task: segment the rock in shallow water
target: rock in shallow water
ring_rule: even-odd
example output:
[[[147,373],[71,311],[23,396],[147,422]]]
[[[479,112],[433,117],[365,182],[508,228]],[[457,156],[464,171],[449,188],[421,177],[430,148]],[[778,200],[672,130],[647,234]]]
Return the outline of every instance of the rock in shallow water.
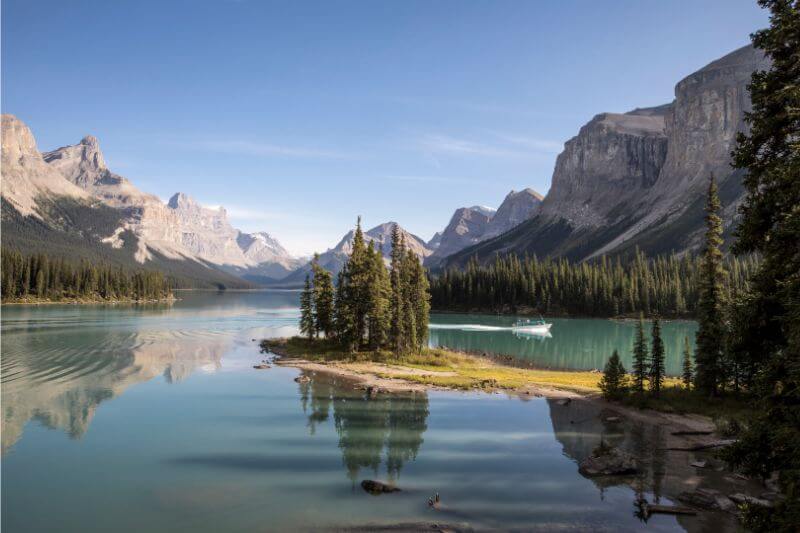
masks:
[[[595,454],[585,459],[580,463],[579,472],[586,476],[625,475],[635,474],[638,470],[633,456],[616,448],[608,448],[600,454]]]
[[[385,493],[398,492],[401,490],[394,486],[383,483],[379,481],[371,480],[363,480],[361,483],[362,488],[367,492],[374,495]]]
[[[737,505],[730,499],[718,491],[713,489],[702,488],[698,488],[692,491],[683,492],[678,495],[677,499],[688,504],[702,509],[715,510],[720,510],[728,512],[737,512]]]

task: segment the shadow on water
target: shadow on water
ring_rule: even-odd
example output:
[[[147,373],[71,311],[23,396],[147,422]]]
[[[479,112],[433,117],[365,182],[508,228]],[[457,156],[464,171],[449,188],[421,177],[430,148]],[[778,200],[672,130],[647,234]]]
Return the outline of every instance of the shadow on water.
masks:
[[[380,474],[381,463],[385,463],[385,474],[391,482],[397,479],[404,464],[415,459],[423,442],[423,434],[427,429],[428,399],[426,394],[380,394],[372,397],[364,392],[346,386],[335,379],[318,377],[308,382],[299,384],[303,410],[307,415],[309,432],[313,435],[319,425],[332,418],[339,439],[338,445],[342,453],[342,461],[349,479],[356,482],[362,469],[369,470],[376,476]]]
[[[636,501],[645,498],[649,503],[672,505],[681,505],[675,498],[682,492],[698,487],[730,491],[732,483],[738,482],[722,471],[712,468],[703,470],[692,467],[691,462],[700,459],[708,460],[712,466],[722,464],[703,453],[671,452],[667,450],[669,434],[662,426],[628,419],[612,411],[605,410],[587,401],[574,401],[567,405],[562,405],[556,400],[548,400],[555,438],[561,443],[564,455],[574,460],[577,466],[602,443],[630,452],[637,460],[638,473],[630,476],[612,476],[586,477],[597,487],[601,500],[607,490],[613,487],[626,487],[631,489],[631,513],[640,520],[647,521],[636,505]],[[676,516],[678,523],[689,531],[738,531],[738,522],[731,514],[706,512],[695,516]]]

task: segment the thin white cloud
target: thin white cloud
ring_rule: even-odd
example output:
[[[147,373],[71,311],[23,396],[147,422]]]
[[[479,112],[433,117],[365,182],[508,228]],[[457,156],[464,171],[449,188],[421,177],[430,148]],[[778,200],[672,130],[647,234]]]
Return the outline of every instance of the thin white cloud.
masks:
[[[459,177],[438,176],[422,175],[388,175],[383,177],[388,180],[428,183],[481,183],[485,181],[476,179]]]
[[[291,217],[286,213],[269,210],[261,210],[238,206],[232,206],[230,207],[226,207],[226,211],[231,218],[251,220],[252,221],[264,221],[285,220]]]
[[[354,154],[339,151],[307,147],[289,146],[263,142],[256,142],[245,140],[211,140],[193,143],[188,147],[220,153],[246,155],[261,157],[277,156],[278,157],[301,158],[344,159],[354,159]]]
[[[505,158],[529,158],[544,155],[557,154],[562,150],[562,144],[555,141],[546,140],[513,134],[490,132],[492,138],[488,140],[475,140],[459,138],[440,134],[425,134],[418,142],[419,146],[429,154],[451,154],[482,157]]]
[[[555,141],[518,135],[499,132],[491,132],[495,137],[507,143],[527,148],[533,151],[542,153],[557,154],[563,150],[563,143]]]
[[[426,150],[436,153],[446,153],[470,155],[493,157],[518,157],[524,154],[518,150],[510,150],[506,148],[478,142],[437,134],[424,135],[420,142],[421,146]]]

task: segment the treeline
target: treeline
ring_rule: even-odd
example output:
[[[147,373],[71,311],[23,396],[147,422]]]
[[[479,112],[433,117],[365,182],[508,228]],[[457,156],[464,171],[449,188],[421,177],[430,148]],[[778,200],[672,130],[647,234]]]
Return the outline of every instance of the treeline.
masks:
[[[84,260],[77,263],[71,262],[63,258],[52,258],[45,254],[24,255],[18,251],[4,248],[0,254],[2,265],[2,283],[1,294],[4,302],[25,301],[98,300],[147,300],[164,299],[171,295],[170,283],[162,273],[143,270],[130,272],[120,267],[94,264]]]
[[[701,258],[674,255],[649,259],[639,250],[630,261],[611,260],[605,256],[595,261],[572,263],[565,259],[519,258],[515,256],[497,257],[492,264],[480,265],[473,258],[464,270],[450,269],[430,280],[433,309],[441,310],[476,311],[513,313],[523,311],[554,315],[605,317],[648,315],[677,318],[694,316],[698,306]],[[746,289],[748,278],[757,270],[758,262],[754,255],[731,257],[726,262],[727,278],[723,281],[726,292],[736,294]]]
[[[381,250],[365,242],[359,220],[356,227],[351,254],[339,274],[335,288],[330,273],[318,265],[317,256],[312,263],[312,275],[306,277],[304,289],[301,295],[301,310],[300,329],[302,334],[311,339],[321,335],[350,351],[387,349],[399,354],[421,351],[427,345],[430,302],[427,276],[417,256],[408,248],[397,226],[393,226],[391,260],[387,270]]]

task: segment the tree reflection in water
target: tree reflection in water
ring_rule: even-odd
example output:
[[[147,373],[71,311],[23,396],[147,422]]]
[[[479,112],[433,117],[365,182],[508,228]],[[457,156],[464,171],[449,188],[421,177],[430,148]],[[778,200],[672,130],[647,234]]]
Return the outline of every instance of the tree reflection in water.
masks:
[[[300,384],[301,401],[308,418],[309,432],[313,435],[318,427],[329,419],[332,407],[334,426],[337,432],[344,465],[349,479],[354,482],[358,480],[361,468],[368,469],[378,476],[382,462],[385,462],[386,474],[390,482],[397,479],[404,464],[415,459],[423,442],[423,434],[427,429],[427,419],[429,412],[427,394],[380,394],[370,397],[362,391],[354,390],[351,385],[330,377],[322,377],[317,375],[309,382]]]

